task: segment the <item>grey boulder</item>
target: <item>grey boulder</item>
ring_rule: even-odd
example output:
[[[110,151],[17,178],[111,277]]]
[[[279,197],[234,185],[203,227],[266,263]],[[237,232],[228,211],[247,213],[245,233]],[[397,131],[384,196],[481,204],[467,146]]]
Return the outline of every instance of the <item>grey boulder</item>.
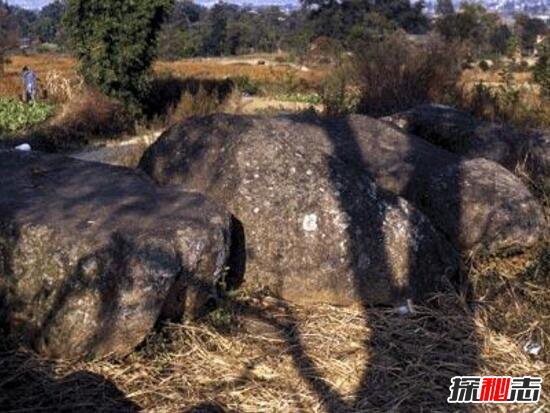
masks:
[[[544,216],[538,202],[521,180],[497,163],[481,158],[469,159],[449,152],[413,135],[405,133],[382,121],[358,115],[329,120],[311,119],[307,121],[318,126],[319,133],[329,136],[334,145],[333,151],[347,164],[365,168],[380,187],[404,197],[426,214],[435,226],[445,233],[448,239],[460,252],[467,253],[474,251],[491,254],[506,254],[522,251],[537,244],[545,228]]]
[[[533,178],[542,182],[548,187],[550,183],[550,132],[543,130],[530,130],[522,131],[501,123],[480,121],[467,113],[445,105],[425,104],[406,111],[392,115],[383,119],[392,123],[401,128],[451,152],[471,158],[484,158],[497,162],[514,173],[518,168],[525,171]]]
[[[199,310],[225,276],[231,247],[231,217],[227,212],[198,194],[184,192],[178,189],[159,189],[145,175],[128,169],[77,160],[61,156],[0,150],[0,314],[12,339],[32,347],[46,356],[68,358],[97,357],[109,354],[123,355],[132,351],[150,331],[160,317],[176,319]]]
[[[146,152],[139,165],[160,185],[178,185],[185,189],[202,192],[226,207],[243,225],[247,248],[247,266],[245,282],[250,288],[268,288],[279,297],[298,303],[322,302],[343,305],[359,302],[366,304],[389,304],[403,302],[408,298],[421,299],[428,293],[438,289],[445,278],[454,276],[457,269],[457,253],[421,212],[405,200],[379,188],[372,180],[366,168],[348,163],[335,154],[334,144],[321,126],[297,122],[289,118],[273,118],[220,115],[191,119],[174,126],[159,138]]]

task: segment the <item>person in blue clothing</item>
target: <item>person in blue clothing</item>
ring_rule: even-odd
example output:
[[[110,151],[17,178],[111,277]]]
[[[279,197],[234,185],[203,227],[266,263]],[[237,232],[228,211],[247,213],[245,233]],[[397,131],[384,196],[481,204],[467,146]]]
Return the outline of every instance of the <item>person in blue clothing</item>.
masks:
[[[35,101],[37,93],[37,83],[38,79],[34,71],[33,71],[26,66],[22,69],[23,89],[23,98],[26,103],[33,102]]]

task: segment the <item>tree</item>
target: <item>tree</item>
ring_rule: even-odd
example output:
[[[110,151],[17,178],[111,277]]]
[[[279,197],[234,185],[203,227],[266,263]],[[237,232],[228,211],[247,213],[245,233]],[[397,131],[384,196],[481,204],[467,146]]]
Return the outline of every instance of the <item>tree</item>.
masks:
[[[548,34],[548,26],[540,19],[536,18],[532,18],[524,14],[520,14],[515,17],[515,30],[521,41],[522,50],[529,52],[533,52],[535,47],[536,38],[540,35]]]
[[[41,9],[37,16],[35,21],[31,25],[30,29],[32,37],[38,37],[41,42],[54,43],[62,44],[64,41],[62,31],[62,20],[67,8],[66,2],[58,0],[47,5]]]
[[[424,4],[423,0],[412,4],[410,0],[301,0],[303,6],[309,13],[309,19],[312,23],[314,37],[326,36],[341,41],[348,47],[352,47],[358,38],[370,38],[372,34],[385,32],[389,27],[393,26],[397,29],[401,28],[408,32],[417,34],[424,33],[428,30],[429,24],[428,18],[423,14]],[[381,22],[381,27],[376,26]]]
[[[67,13],[64,20],[66,29],[72,47],[80,63],[79,69],[86,83],[97,87],[105,94],[123,100],[130,110],[137,113],[149,89],[150,71],[157,52],[158,34],[164,19],[173,4],[173,0],[69,0]]]
[[[176,2],[171,12],[166,18],[159,36],[159,55],[162,59],[171,60],[187,57],[192,57],[199,53],[202,43],[199,37],[197,28],[200,20],[205,16],[208,10],[207,8],[194,3],[188,0]]]
[[[507,51],[509,40],[512,36],[512,33],[506,24],[500,24],[493,32],[490,37],[490,43],[493,50],[494,51],[500,54],[505,54]]]
[[[439,15],[442,16],[451,15],[455,13],[454,5],[453,4],[452,0],[437,0],[435,12]]]
[[[502,28],[502,24],[500,18],[497,14],[488,12],[482,5],[474,3],[462,3],[460,12],[443,16],[436,22],[436,29],[446,40],[456,40],[469,42],[473,50],[478,54],[482,54],[491,50],[495,50],[494,45],[505,48],[506,36],[506,28]]]
[[[533,77],[535,81],[541,88],[541,92],[545,97],[550,98],[550,42],[546,41],[539,46],[539,56],[534,68],[533,69]]]
[[[5,55],[10,49],[17,46],[18,40],[18,36],[17,29],[14,23],[13,17],[11,15],[11,11],[7,4],[0,0],[0,77],[4,76]]]

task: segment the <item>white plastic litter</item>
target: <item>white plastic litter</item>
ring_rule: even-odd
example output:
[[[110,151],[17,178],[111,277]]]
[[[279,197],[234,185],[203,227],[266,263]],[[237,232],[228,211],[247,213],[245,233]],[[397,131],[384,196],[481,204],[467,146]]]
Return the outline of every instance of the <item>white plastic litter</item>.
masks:
[[[31,146],[27,143],[25,143],[20,145],[19,145],[15,147],[15,150],[20,151],[30,152],[32,150]]]
[[[401,315],[414,314],[415,312],[413,303],[412,299],[408,299],[406,303],[406,304],[403,305],[397,308],[398,313]]]
[[[534,356],[538,356],[540,353],[542,349],[542,345],[536,342],[532,341],[528,341],[523,347],[523,349],[525,352]]]

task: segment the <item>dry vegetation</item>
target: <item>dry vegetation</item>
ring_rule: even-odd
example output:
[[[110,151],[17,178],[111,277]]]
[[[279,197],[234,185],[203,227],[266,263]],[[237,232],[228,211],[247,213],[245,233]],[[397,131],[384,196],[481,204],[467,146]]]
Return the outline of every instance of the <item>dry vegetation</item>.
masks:
[[[540,87],[533,82],[533,74],[531,70],[525,67],[518,69],[508,63],[508,68],[505,63],[497,65],[489,70],[482,70],[478,68],[469,69],[462,72],[457,84],[457,92],[452,103],[472,112],[476,116],[492,121],[499,121],[513,124],[519,127],[545,128],[550,127],[550,105],[547,98],[543,97],[540,92]]]
[[[219,59],[189,59],[172,62],[156,62],[154,69],[159,74],[169,73],[173,76],[177,76],[183,79],[191,78],[205,80],[209,79],[216,80],[221,80],[229,78],[247,77],[250,81],[275,88],[291,83],[296,89],[311,90],[317,88],[325,73],[322,69],[317,69],[302,71],[291,65],[282,63],[261,65],[250,63],[247,59],[230,61],[221,64]],[[27,56],[12,56],[9,63],[6,67],[6,76],[0,80],[0,96],[19,96],[21,88],[20,71],[23,66],[28,66],[34,69],[43,83],[47,78],[48,74],[55,73],[66,79],[74,79],[76,75],[76,62],[72,58],[61,55],[38,54]]]
[[[119,411],[139,407],[147,411],[246,412],[446,412],[449,381],[453,375],[535,375],[545,378],[542,397],[536,411],[543,412],[550,408],[549,329],[549,285],[550,255],[548,249],[542,248],[525,256],[471,266],[468,270],[474,296],[468,300],[462,291],[451,291],[437,296],[425,307],[416,306],[414,314],[400,315],[393,309],[340,308],[320,305],[307,308],[292,306],[265,296],[241,296],[227,300],[204,320],[183,325],[168,324],[149,339],[140,350],[124,359],[75,363],[43,361],[24,351],[10,351],[0,355],[0,367],[4,373],[0,387],[19,412],[36,405],[43,407],[63,406],[68,410],[78,409]],[[535,411],[533,405],[497,406],[475,406],[475,411]],[[539,356],[528,355],[523,346],[530,341],[541,343],[544,349]]]
[[[208,79],[219,79],[245,77],[249,78],[252,82],[264,85],[269,91],[278,89],[285,86],[295,87],[296,91],[300,91],[316,89],[319,85],[326,73],[321,69],[308,69],[308,71],[302,71],[291,65],[282,63],[274,65],[259,65],[247,62],[246,59],[242,61],[236,60],[221,64],[219,59],[191,59],[172,62],[160,62],[155,65],[155,70],[160,73],[165,72],[169,72],[185,78]]]
[[[8,96],[19,97],[21,94],[21,79],[20,74],[23,67],[27,66],[32,68],[36,71],[39,78],[43,83],[48,75],[54,72],[67,79],[75,78],[75,63],[74,59],[62,55],[36,54],[37,55],[23,56],[21,55],[11,56],[7,65],[5,75],[0,81],[0,96]]]
[[[309,102],[279,101],[278,94],[289,95],[315,91],[323,75],[322,69],[303,71],[294,65],[266,60],[269,56],[254,56],[236,60],[220,59],[194,59],[172,62],[158,62],[154,69],[156,74],[146,106],[147,119],[138,126],[147,129],[162,129],[188,116],[206,114],[219,111],[235,113],[268,113],[303,110],[310,106]],[[61,55],[36,54],[29,56],[12,56],[6,68],[6,76],[0,79],[0,96],[19,98],[21,91],[20,71],[23,66],[28,66],[37,72],[39,79],[39,95],[58,106],[57,114],[47,122],[12,136],[4,137],[4,144],[9,146],[16,142],[30,141],[36,149],[55,151],[75,149],[89,143],[128,136],[135,133],[136,122],[130,118],[122,106],[92,90],[85,88],[76,72],[76,64],[73,58]],[[242,93],[253,89],[255,96],[242,97]],[[256,64],[261,59],[265,64]]]

